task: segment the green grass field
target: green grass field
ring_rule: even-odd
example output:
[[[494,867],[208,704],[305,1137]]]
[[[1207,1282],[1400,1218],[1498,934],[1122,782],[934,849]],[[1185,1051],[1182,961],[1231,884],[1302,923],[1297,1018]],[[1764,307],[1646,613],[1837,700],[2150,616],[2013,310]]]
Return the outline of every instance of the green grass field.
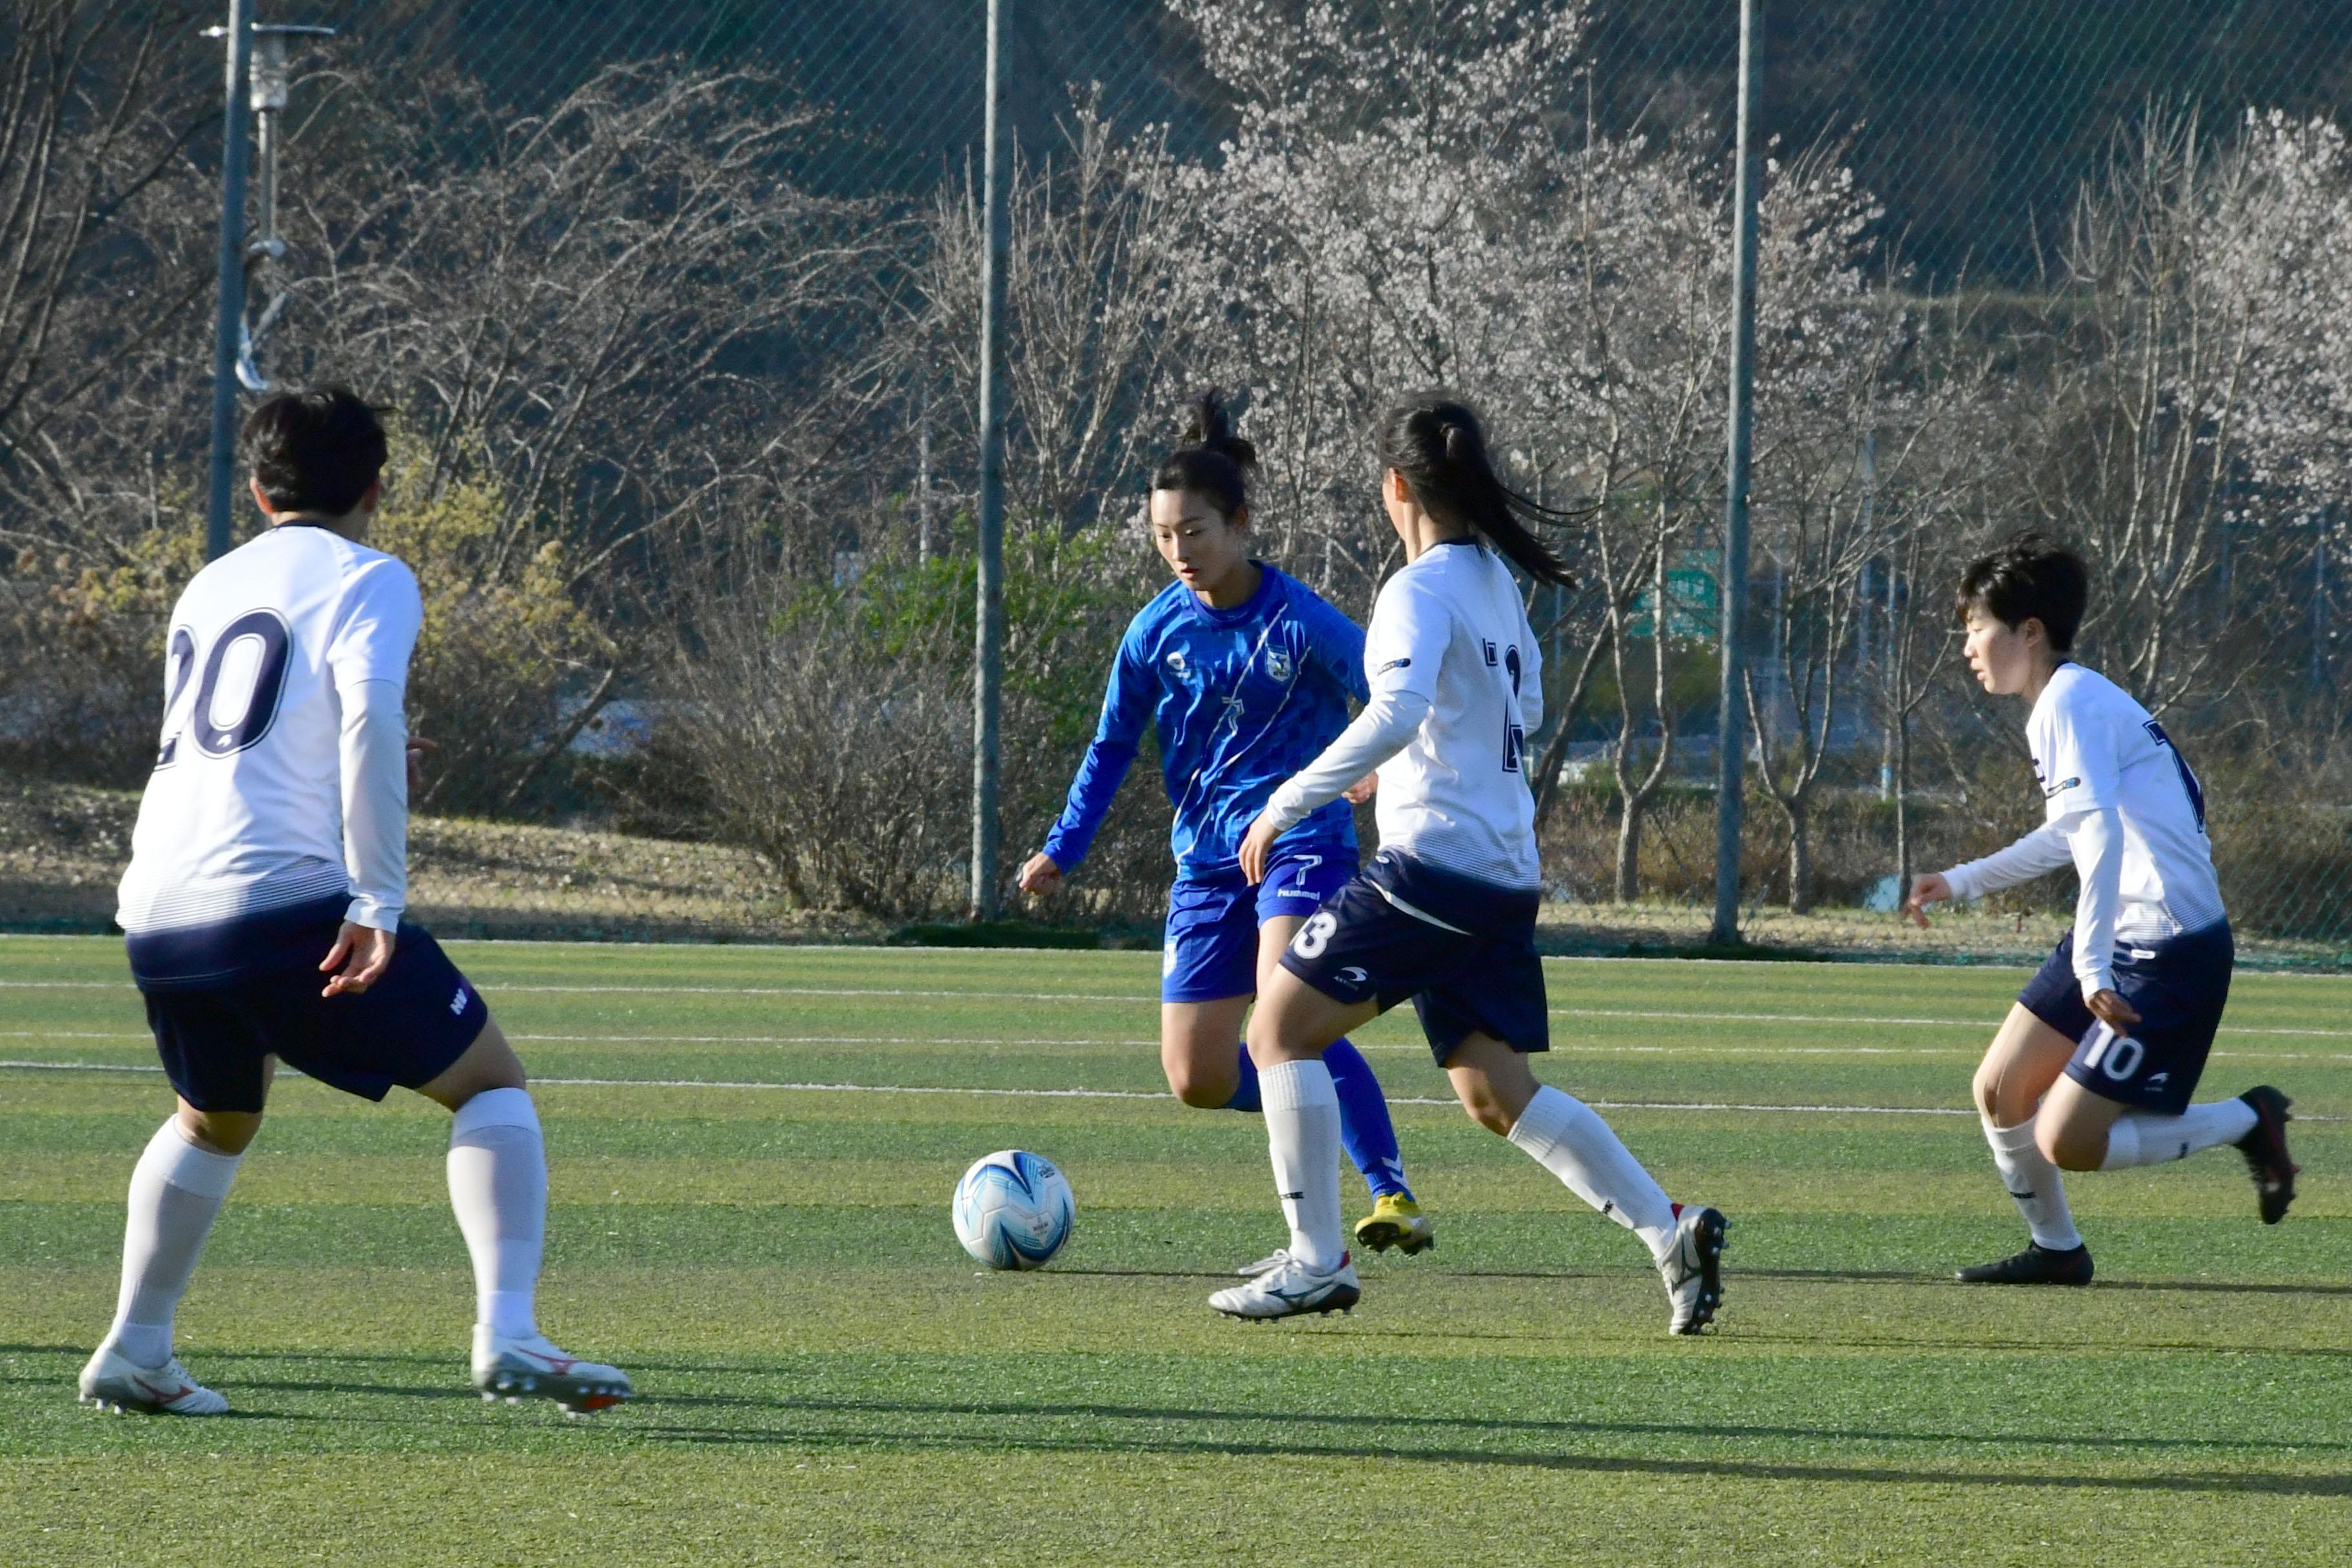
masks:
[[[2072,1184],[2101,1280],[2080,1293],[1968,1290],[1948,1270],[2022,1242],[1965,1101],[1971,1065],[2019,976],[2000,970],[1612,962],[1550,963],[1556,1047],[1543,1075],[1597,1103],[1675,1194],[1713,1201],[1734,1217],[1720,1330],[1696,1342],[1664,1336],[1664,1300],[1639,1245],[1452,1108],[1407,1013],[1359,1037],[1390,1088],[1412,1173],[1442,1237],[1430,1256],[1370,1258],[1353,1316],[1249,1329],[1206,1310],[1222,1272],[1281,1241],[1260,1122],[1157,1098],[1155,954],[453,944],[539,1077],[554,1186],[542,1319],[561,1342],[631,1368],[640,1400],[593,1422],[478,1402],[465,1384],[470,1283],[441,1181],[446,1116],[411,1095],[374,1107],[285,1079],[179,1321],[182,1354],[236,1410],[215,1421],[103,1418],[73,1403],[72,1376],[110,1313],[127,1173],[168,1103],[115,942],[0,937],[0,1563],[2343,1563],[2352,1547],[2352,981],[2243,975],[2207,1091],[2274,1080],[2296,1097],[2305,1191],[2287,1224],[2263,1228],[2235,1152]],[[1048,1271],[982,1277],[952,1240],[946,1198],[966,1163],[1013,1144],[1062,1163],[1080,1199],[1076,1237]]]

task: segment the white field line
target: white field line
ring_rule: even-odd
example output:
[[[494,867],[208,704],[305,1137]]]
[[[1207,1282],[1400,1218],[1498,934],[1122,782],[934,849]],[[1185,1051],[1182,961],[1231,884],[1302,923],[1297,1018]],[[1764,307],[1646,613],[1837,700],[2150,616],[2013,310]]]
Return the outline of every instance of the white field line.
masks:
[[[884,996],[957,1002],[1144,1002],[1147,996],[1098,994],[1094,992],[937,992],[933,990],[853,990],[809,985],[744,985],[740,987],[709,987],[705,985],[493,985],[497,994],[611,994],[614,996]],[[1655,1008],[1610,1008],[1606,1006],[1557,1006],[1549,1009],[1553,1018],[1636,1018],[1661,1023],[1815,1023],[1927,1030],[1989,1030],[2000,1023],[1998,1018],[1907,1018],[1904,1016],[1869,1016],[1865,1013],[1693,1013]],[[126,990],[114,980],[0,980],[0,990]],[[2266,1035],[2304,1039],[2352,1039],[2352,1030],[2287,1030],[2258,1025],[2230,1025],[2221,1035]],[[541,1035],[535,1039],[568,1039],[561,1035]]]
[[[874,988],[649,986],[611,985],[496,985],[489,988],[494,994],[664,995],[873,997],[943,1000],[1143,1003],[1149,999],[1135,994],[1030,993]],[[1808,1025],[1926,1027],[1983,1030],[1998,1026],[1999,1018],[1983,1016],[1962,1019],[1892,1016],[1864,1016],[1598,1008],[1563,1006],[1548,1009],[1553,1017],[1715,1023],[1780,1023]],[[2352,1030],[2245,1026],[2224,1031],[2237,1035],[2352,1039]],[[0,989],[125,989],[116,982],[44,982],[0,981]]]
[[[790,1092],[1065,1100],[1173,1100],[1166,1091],[875,1085],[814,1082],[548,1077],[532,1079],[541,1086],[786,1091]],[[1586,1102],[1596,1110],[1752,1113],[1963,1117],[1977,1114],[1972,1108],[1729,1102],[1670,1102],[1592,1100]],[[162,1074],[161,1066],[70,1062],[44,1062],[0,1059],[0,1070]],[[1391,1096],[1391,1105],[1452,1108],[1457,1101],[1448,1098]],[[2343,1120],[2331,1117],[2298,1117],[2298,1121],[2319,1122]],[[290,1078],[301,1074],[281,1068]]]
[[[532,1079],[541,1086],[763,1090],[852,1094],[989,1097],[992,1098],[1171,1100],[1175,1098],[1165,1091],[872,1085],[812,1082],[550,1077]],[[1643,1102],[1591,1100],[1595,1109],[1937,1116],[1972,1116],[1973,1110],[1958,1108],[1748,1104],[1727,1102]],[[39,1062],[0,1059],[0,1070],[162,1074],[161,1066],[66,1062]],[[1452,1108],[1453,1099],[1391,1097],[1390,1104]],[[302,1076],[281,1068],[289,1076]]]
[[[598,1045],[705,1044],[740,1046],[952,1046],[1152,1048],[1160,1043],[1157,1039],[1064,1038],[1049,1039],[996,1037],[566,1035],[509,1033],[511,1042]],[[1850,1047],[1596,1045],[1576,1044],[1560,1053],[1579,1057],[1627,1056],[1756,1058],[1817,1057],[1966,1058],[1977,1054],[1975,1045],[1916,1047],[1856,1046]],[[2210,1059],[2252,1059],[2281,1062],[2352,1062],[2352,1052],[2223,1049],[2210,1052]],[[19,1030],[0,1032],[0,1039],[103,1041],[144,1044],[152,1037],[145,1033]],[[1428,1047],[1420,1042],[1357,1042],[1359,1051],[1414,1056],[1424,1054]]]

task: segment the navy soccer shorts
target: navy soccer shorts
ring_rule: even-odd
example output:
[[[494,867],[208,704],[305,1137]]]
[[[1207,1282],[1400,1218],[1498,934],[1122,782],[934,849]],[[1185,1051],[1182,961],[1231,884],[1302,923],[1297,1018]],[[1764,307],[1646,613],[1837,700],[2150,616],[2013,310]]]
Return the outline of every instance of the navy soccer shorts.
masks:
[[[2116,989],[2143,1019],[2127,1036],[2118,1036],[2089,1013],[2074,970],[2074,935],[2070,931],[2019,996],[2019,1003],[2053,1029],[2079,1044],[2065,1074],[2092,1093],[2150,1113],[2178,1115],[2186,1109],[2201,1076],[2226,1005],[2235,953],[2232,935],[2226,921],[2147,947],[2119,947],[2113,961]]]
[[[390,967],[364,994],[321,996],[328,977],[315,968],[334,944],[344,900],[336,900],[330,912],[305,927],[275,931],[275,963],[247,961],[226,974],[190,981],[139,972],[137,952],[133,963],[163,1065],[179,1095],[200,1110],[257,1113],[264,1109],[268,1085],[266,1058],[274,1055],[291,1068],[354,1095],[380,1101],[394,1085],[415,1089],[441,1075],[465,1053],[488,1022],[487,1005],[425,929],[402,922]]]
[[[1171,887],[1164,931],[1162,1001],[1172,1003],[1198,1003],[1255,994],[1259,926],[1272,918],[1309,916],[1356,871],[1358,859],[1351,847],[1310,844],[1295,849],[1277,845],[1264,881],[1252,889],[1236,868],[1227,876],[1199,879],[1181,879]]]
[[[1375,1001],[1382,1012],[1409,998],[1413,1002],[1433,1057],[1442,1068],[1467,1036],[1483,1032],[1523,1053],[1546,1052],[1549,1046],[1546,988],[1533,938],[1540,892],[1490,885],[1384,848],[1302,926],[1281,958],[1282,966],[1321,993],[1345,1004]]]

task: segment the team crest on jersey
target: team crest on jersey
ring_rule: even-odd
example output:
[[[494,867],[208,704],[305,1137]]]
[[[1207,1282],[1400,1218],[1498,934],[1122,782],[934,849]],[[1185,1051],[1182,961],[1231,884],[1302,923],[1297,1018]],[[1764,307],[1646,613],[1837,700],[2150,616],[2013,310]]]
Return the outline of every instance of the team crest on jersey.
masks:
[[[1190,672],[1188,660],[1183,649],[1179,647],[1170,649],[1165,658],[1165,661],[1170,669],[1180,679],[1188,677]]]
[[[1295,667],[1293,658],[1288,649],[1270,647],[1265,653],[1265,668],[1268,678],[1277,683],[1287,684],[1292,678]]]

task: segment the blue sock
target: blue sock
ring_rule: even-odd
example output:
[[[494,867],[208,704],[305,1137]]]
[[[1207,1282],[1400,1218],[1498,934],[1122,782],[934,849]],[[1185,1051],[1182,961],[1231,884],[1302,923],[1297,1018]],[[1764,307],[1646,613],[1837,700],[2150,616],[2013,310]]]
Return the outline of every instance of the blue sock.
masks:
[[[1370,1066],[1352,1044],[1343,1038],[1327,1048],[1322,1058],[1331,1076],[1339,1100],[1341,1142],[1350,1160],[1360,1170],[1373,1198],[1391,1193],[1411,1201],[1412,1194],[1405,1181],[1400,1151],[1384,1094]]]
[[[1262,1112],[1262,1101],[1257,1070],[1245,1042],[1239,1046],[1237,1088],[1224,1108],[1233,1110],[1253,1113]]]

